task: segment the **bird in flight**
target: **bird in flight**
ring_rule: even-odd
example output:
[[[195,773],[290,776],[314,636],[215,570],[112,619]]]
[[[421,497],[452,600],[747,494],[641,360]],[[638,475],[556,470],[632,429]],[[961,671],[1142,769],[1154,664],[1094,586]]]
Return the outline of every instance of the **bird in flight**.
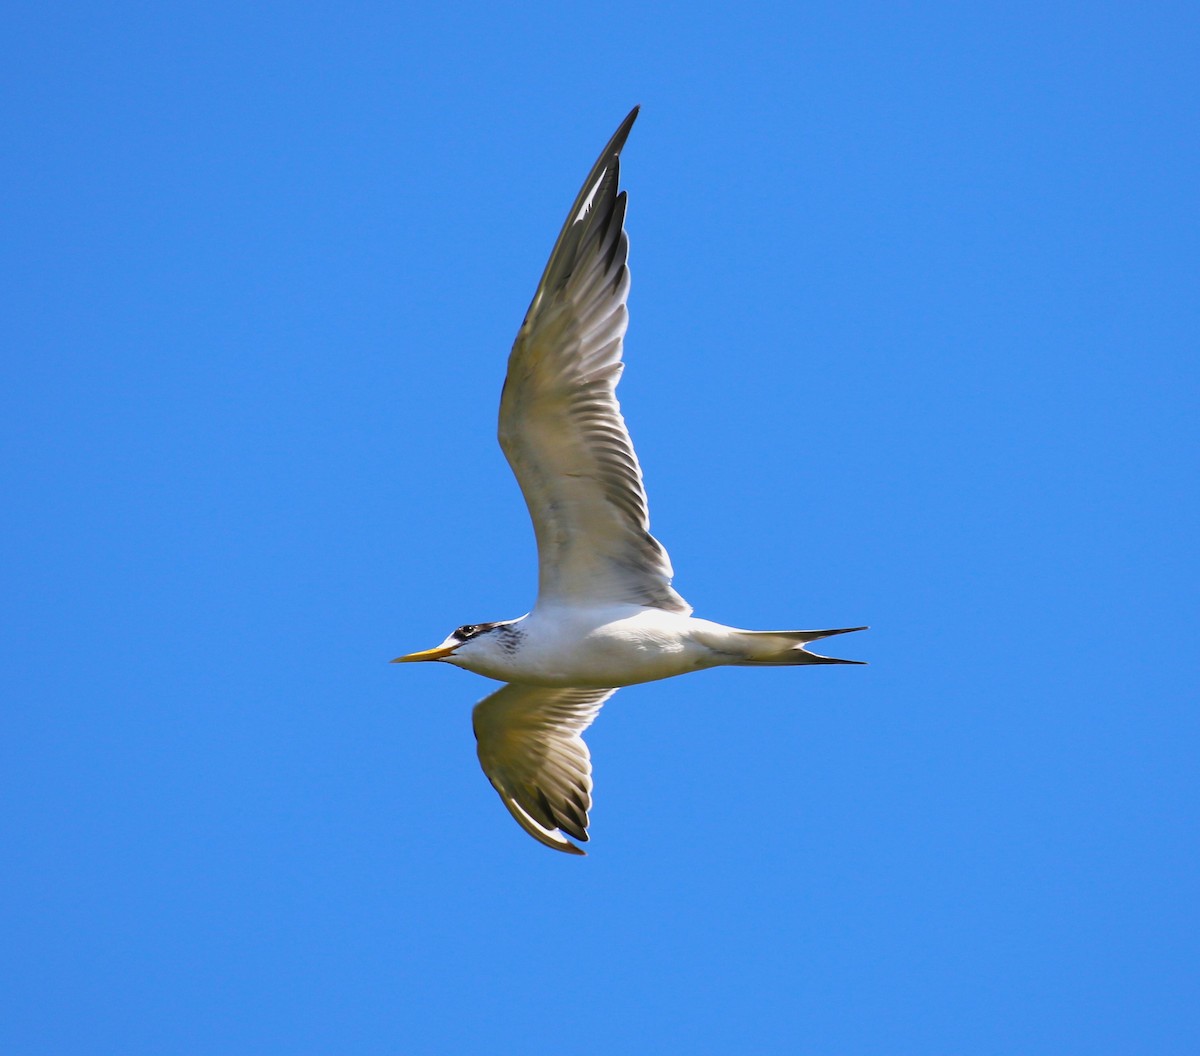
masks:
[[[746,631],[691,616],[692,609],[672,587],[673,570],[665,548],[651,535],[642,473],[614,391],[623,369],[622,342],[627,325],[628,241],[625,231],[626,193],[619,189],[619,156],[638,113],[635,106],[605,146],[570,209],[512,348],[499,411],[499,442],[522,490],[533,522],[539,559],[539,589],[532,612],[514,619],[460,626],[437,647],[399,657],[394,662],[441,661],[507,683],[475,706],[473,721],[481,767],[518,824],[543,845],[572,854],[585,854],[571,839],[587,842],[592,784],[590,755],[582,735],[617,688],[723,665],[766,666],[860,663],[813,654],[804,647],[822,638],[863,629]]]

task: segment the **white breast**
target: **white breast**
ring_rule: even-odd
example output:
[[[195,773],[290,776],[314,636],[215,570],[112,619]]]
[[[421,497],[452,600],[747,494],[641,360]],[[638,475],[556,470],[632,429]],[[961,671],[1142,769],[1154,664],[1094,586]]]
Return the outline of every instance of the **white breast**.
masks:
[[[530,685],[611,688],[652,681],[720,664],[720,657],[694,637],[693,624],[706,624],[681,614],[630,606],[597,610],[582,610],[569,607],[550,607],[537,609],[520,622],[521,646],[510,654],[490,650],[487,655],[455,657],[459,665],[493,678]]]

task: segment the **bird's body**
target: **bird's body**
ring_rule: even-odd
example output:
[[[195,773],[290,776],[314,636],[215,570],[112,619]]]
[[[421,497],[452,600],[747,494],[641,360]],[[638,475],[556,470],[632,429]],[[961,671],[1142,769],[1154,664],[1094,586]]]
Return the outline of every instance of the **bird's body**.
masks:
[[[524,618],[499,625],[496,630],[473,640],[445,659],[450,663],[496,680],[548,687],[616,688],[661,679],[721,663],[719,656],[697,638],[702,628],[715,628],[719,626],[676,613],[625,604],[592,608],[559,605],[535,610]]]
[[[525,617],[489,625],[441,659],[448,663],[497,680],[544,687],[618,688],[725,665],[756,666],[849,663],[806,652],[802,643],[844,632],[840,629],[815,632],[761,632],[742,630],[680,613],[629,604],[594,607],[559,605],[537,608]]]
[[[614,689],[723,665],[766,666],[855,663],[808,653],[807,643],[858,628],[815,631],[747,631],[697,618],[672,586],[673,571],[665,549],[651,534],[641,471],[614,393],[621,371],[629,282],[624,192],[619,190],[619,154],[638,111],[634,108],[594,164],[569,213],[513,347],[501,402],[499,439],[529,506],[539,548],[539,593],[533,611],[517,619],[460,627],[437,647],[398,658],[402,661],[440,660],[509,684],[476,705],[474,722],[481,765],[515,819],[537,840],[555,849],[582,854],[565,836],[586,840],[592,786],[590,759],[581,735]]]

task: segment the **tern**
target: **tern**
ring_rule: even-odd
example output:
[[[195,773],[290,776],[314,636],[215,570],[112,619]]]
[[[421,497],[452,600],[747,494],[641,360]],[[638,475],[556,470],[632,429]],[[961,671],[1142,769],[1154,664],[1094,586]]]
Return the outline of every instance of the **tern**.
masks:
[[[692,617],[692,608],[672,587],[673,570],[665,548],[651,535],[642,473],[614,391],[621,374],[629,285],[626,193],[619,189],[619,156],[638,113],[636,106],[617,129],[587,176],[559,234],[511,351],[499,412],[499,442],[523,492],[535,530],[540,581],[533,611],[516,619],[461,625],[437,647],[395,658],[394,662],[441,661],[508,684],[477,703],[472,716],[481,767],[520,827],[544,845],[570,854],[585,854],[571,839],[587,842],[592,786],[590,753],[581,736],[616,689],[722,665],[773,666],[861,663],[818,655],[805,649],[811,642],[866,627],[812,630],[751,631]]]

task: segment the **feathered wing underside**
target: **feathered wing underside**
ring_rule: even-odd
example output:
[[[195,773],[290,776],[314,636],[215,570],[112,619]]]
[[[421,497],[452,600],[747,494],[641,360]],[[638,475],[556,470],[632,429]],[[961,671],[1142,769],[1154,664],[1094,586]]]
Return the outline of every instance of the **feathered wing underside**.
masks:
[[[539,553],[539,603],[629,602],[687,614],[692,609],[671,587],[673,572],[666,550],[649,532],[648,508],[641,470],[614,392],[622,370],[622,340],[627,327],[628,241],[624,228],[626,194],[619,190],[619,154],[637,113],[636,108],[624,121],[590,172],[562,229],[511,352],[500,410],[499,441],[523,491],[533,521]]]
[[[602,705],[616,690],[608,689],[549,688],[509,684],[484,699],[474,708],[473,719],[479,759],[484,772],[517,822],[534,838],[548,847],[574,854],[584,854],[567,836],[586,842],[592,787],[590,753],[581,735],[594,720]]]

